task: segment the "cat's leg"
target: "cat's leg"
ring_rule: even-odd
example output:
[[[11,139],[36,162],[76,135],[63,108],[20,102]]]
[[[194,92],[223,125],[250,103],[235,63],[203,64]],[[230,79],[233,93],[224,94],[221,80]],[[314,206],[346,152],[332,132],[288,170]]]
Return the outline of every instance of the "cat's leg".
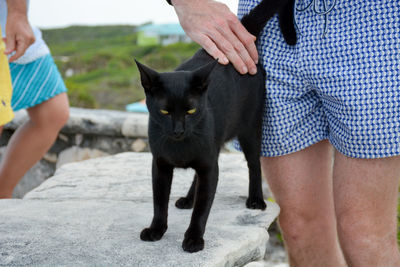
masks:
[[[294,23],[294,8],[295,0],[289,0],[280,10],[279,15],[278,13],[280,27],[281,31],[286,42],[290,45],[295,45],[297,41],[296,31]]]
[[[196,252],[202,250],[204,247],[204,241],[203,237],[205,230],[206,224],[211,207],[215,194],[218,181],[218,165],[217,160],[213,167],[208,168],[204,170],[196,170],[198,175],[196,189],[194,206],[191,221],[189,226],[186,232],[182,245],[183,249],[188,252]]]
[[[180,209],[190,209],[193,207],[195,192],[196,183],[197,177],[197,173],[195,173],[191,186],[186,196],[187,197],[182,197],[177,200],[175,204],[176,207]]]
[[[149,228],[143,229],[140,236],[141,240],[148,241],[155,241],[161,239],[167,229],[168,204],[172,180],[173,172],[173,167],[170,165],[161,162],[157,162],[153,157],[152,172],[153,198],[154,212],[154,216],[151,224]]]
[[[238,139],[248,164],[249,172],[249,193],[248,198],[246,202],[246,207],[250,209],[259,209],[263,210],[267,207],[263,198],[262,188],[262,184],[260,158],[261,136],[261,131],[247,131],[238,137]]]

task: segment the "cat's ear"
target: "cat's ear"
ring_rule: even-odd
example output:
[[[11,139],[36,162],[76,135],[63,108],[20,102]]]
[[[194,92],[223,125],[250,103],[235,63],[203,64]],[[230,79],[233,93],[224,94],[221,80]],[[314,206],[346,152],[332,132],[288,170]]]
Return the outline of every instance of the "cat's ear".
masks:
[[[199,92],[200,93],[206,90],[209,82],[209,77],[214,68],[218,63],[218,60],[213,60],[213,61],[193,71],[193,75],[195,84],[195,87]]]
[[[151,91],[154,86],[155,82],[158,78],[159,77],[159,73],[152,69],[142,64],[135,59],[135,61],[140,73],[141,83],[144,88],[146,92],[151,92]]]

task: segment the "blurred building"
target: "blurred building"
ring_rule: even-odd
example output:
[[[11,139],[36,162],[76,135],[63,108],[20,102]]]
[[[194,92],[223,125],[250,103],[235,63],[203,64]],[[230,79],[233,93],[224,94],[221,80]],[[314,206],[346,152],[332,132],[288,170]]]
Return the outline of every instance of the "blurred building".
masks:
[[[137,42],[138,45],[147,45],[156,44],[167,45],[179,42],[183,42],[188,43],[192,41],[185,33],[180,24],[176,23],[174,24],[148,24],[137,28],[136,31],[138,33]]]

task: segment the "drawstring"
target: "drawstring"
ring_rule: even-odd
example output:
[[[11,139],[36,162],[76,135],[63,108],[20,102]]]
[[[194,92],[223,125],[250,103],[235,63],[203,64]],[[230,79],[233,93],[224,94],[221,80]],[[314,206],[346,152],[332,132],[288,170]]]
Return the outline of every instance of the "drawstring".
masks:
[[[327,10],[327,7],[326,0],[315,0],[311,0],[309,4],[304,8],[302,9],[298,9],[295,4],[295,10],[298,12],[304,12],[310,8],[312,7],[313,12],[318,15],[323,15],[325,20],[324,31],[322,37],[325,37],[326,31],[327,33],[328,19],[328,14],[333,10],[336,5],[337,0],[333,0],[333,2],[329,8]],[[322,1],[323,5],[323,10],[318,10],[317,5]],[[296,16],[294,16],[294,21],[296,28],[300,29],[299,28],[296,21]]]

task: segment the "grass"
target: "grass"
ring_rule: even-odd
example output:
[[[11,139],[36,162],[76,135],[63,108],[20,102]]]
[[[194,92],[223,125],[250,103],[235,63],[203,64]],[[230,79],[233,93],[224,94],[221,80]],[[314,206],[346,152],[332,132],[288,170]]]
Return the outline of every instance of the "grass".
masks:
[[[200,47],[196,44],[178,43],[167,46],[153,45],[140,46],[136,45],[137,36],[133,26],[109,26],[87,27],[75,26],[70,28],[43,31],[43,35],[51,50],[56,63],[66,83],[69,93],[71,105],[80,107],[124,110],[126,104],[138,101],[145,97],[139,81],[139,75],[134,60],[135,59],[159,71],[171,71],[181,63],[191,57]],[[66,73],[73,71],[73,76],[66,77]]]

